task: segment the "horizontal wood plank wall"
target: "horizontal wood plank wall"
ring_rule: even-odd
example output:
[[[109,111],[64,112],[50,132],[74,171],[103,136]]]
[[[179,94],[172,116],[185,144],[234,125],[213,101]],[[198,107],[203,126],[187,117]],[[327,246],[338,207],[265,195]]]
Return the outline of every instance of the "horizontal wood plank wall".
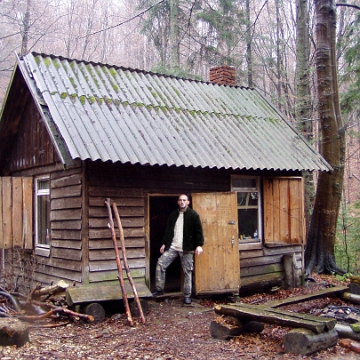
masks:
[[[82,272],[83,265],[82,262],[82,243],[81,239],[82,227],[82,213],[83,209],[82,200],[82,193],[83,189],[82,178],[82,163],[80,162],[70,168],[65,170],[62,164],[51,165],[30,169],[25,169],[16,173],[17,176],[23,176],[30,179],[33,182],[36,177],[50,175],[50,197],[51,201],[50,210],[50,226],[51,230],[50,235],[50,252],[49,256],[37,253],[36,248],[33,250],[35,255],[34,260],[35,271],[32,275],[34,281],[46,284],[62,279],[70,283],[83,283]],[[32,183],[31,199],[33,199],[34,186]],[[34,207],[32,204],[31,214],[32,218],[34,214]],[[31,244],[33,241],[33,234],[31,237]],[[30,221],[34,223],[34,217]]]
[[[297,266],[300,270],[302,266],[302,247],[299,245],[286,245],[288,246],[264,247],[261,249],[240,251],[240,262],[241,266],[240,270],[241,282],[241,286],[245,287],[255,282],[260,282],[271,279],[279,279],[283,284],[284,280],[284,272],[283,261],[284,255],[295,253]]]
[[[32,249],[32,242],[33,224],[32,220],[33,202],[32,203],[33,193],[32,177],[0,177],[0,248],[7,249],[17,247],[24,249]]]
[[[41,264],[39,271],[43,280],[53,276],[62,279],[82,283],[82,270],[83,266],[82,261],[82,243],[81,239],[82,229],[82,214],[83,210],[82,197],[83,186],[82,181],[82,167],[75,167],[68,170],[62,170],[52,171],[50,177],[50,188],[51,208],[50,212],[51,232],[51,242],[50,257],[41,259]]]
[[[89,176],[89,283],[104,281],[117,281],[118,270],[115,258],[115,252],[111,233],[108,227],[109,220],[107,208],[104,201],[109,198],[116,203],[124,233],[128,264],[133,278],[144,278],[145,274],[145,246],[144,223],[144,194],[143,189],[120,186],[121,180],[117,181],[114,177],[112,185],[107,184],[107,180],[102,178],[100,174],[91,172]],[[115,216],[113,215],[118,243],[118,247],[121,258],[122,257],[119,233]],[[135,185],[131,181],[128,185]],[[103,173],[104,177],[109,174]]]

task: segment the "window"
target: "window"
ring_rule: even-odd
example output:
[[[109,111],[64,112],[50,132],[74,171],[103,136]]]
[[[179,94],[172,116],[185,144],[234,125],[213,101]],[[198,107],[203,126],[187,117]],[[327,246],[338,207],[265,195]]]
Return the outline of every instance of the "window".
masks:
[[[260,212],[261,206],[260,202],[259,179],[258,177],[239,177],[232,177],[232,191],[236,191],[237,195],[238,222],[239,240],[242,242],[259,242],[261,235]]]
[[[49,177],[36,178],[36,187],[35,191],[36,195],[35,204],[35,216],[36,220],[35,227],[35,245],[38,247],[42,247],[49,248],[50,244],[50,205],[50,184]]]

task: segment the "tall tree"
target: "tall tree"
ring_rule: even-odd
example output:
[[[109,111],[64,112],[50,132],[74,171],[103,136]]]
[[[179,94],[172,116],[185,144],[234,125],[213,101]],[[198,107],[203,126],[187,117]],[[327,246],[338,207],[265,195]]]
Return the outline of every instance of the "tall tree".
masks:
[[[309,24],[309,17],[308,0],[297,0],[296,25],[296,82],[296,93],[295,116],[297,127],[308,141],[311,142],[313,137],[312,114],[310,71],[310,47]],[[313,175],[308,172],[304,174],[305,192],[305,210],[306,228],[309,228],[313,204],[315,195],[314,182]]]
[[[246,32],[246,51],[247,73],[248,86],[252,87],[254,86],[253,81],[253,64],[252,43],[252,32],[251,27],[250,4],[250,0],[246,0],[246,23],[247,27]]]
[[[179,43],[180,45],[179,36],[179,0],[170,0],[170,67],[174,69],[178,68],[180,64],[179,53]]]
[[[343,187],[345,144],[345,132],[340,111],[338,87],[336,53],[336,6],[333,0],[314,0],[316,21],[316,55],[317,83],[319,102],[319,113],[321,137],[320,151],[327,161],[331,164],[334,169],[332,173],[319,173],[315,204],[307,239],[307,244],[305,254],[305,275],[309,276],[315,267],[317,272],[344,274],[343,270],[337,267],[334,256],[336,228]]]

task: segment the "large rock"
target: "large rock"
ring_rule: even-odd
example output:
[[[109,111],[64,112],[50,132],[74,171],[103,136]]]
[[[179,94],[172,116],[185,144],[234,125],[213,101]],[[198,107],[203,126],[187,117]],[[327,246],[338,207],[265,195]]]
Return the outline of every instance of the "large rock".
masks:
[[[10,346],[15,345],[19,347],[24,345],[25,343],[29,341],[29,328],[27,324],[17,319],[5,318],[0,318],[0,346]]]

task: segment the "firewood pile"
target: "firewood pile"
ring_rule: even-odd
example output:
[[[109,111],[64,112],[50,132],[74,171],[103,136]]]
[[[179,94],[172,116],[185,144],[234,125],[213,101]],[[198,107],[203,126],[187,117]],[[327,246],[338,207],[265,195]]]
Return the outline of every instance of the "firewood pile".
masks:
[[[5,318],[16,319],[27,322],[32,322],[34,327],[53,327],[65,324],[71,321],[77,320],[94,321],[94,318],[90,315],[78,313],[68,309],[65,297],[65,290],[69,285],[64,281],[60,280],[57,284],[44,287],[38,285],[27,295],[16,292],[10,292],[0,287],[0,318]],[[49,322],[49,320],[63,320],[55,322]]]

